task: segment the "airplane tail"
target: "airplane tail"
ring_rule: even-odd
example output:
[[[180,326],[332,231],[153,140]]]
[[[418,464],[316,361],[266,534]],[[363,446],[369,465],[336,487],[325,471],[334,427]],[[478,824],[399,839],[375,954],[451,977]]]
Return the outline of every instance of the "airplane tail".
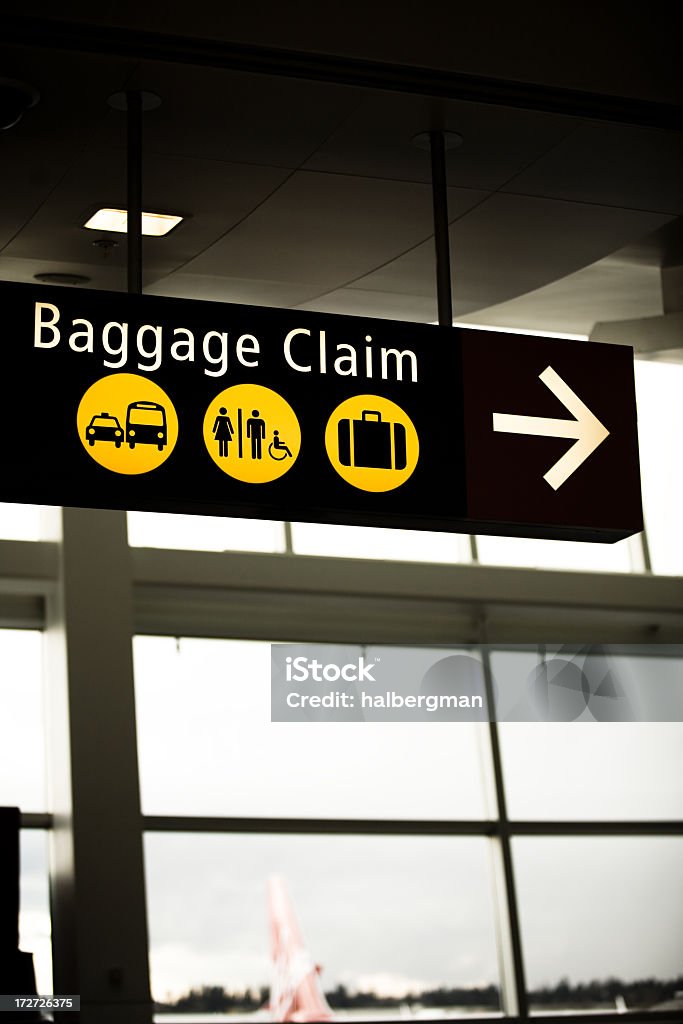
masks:
[[[278,877],[271,877],[268,884],[272,955],[274,972],[270,1003],[272,1020],[276,1022],[327,1022],[333,1020],[333,1013],[326,1000],[320,982],[321,968],[314,963],[304,943],[283,879]]]

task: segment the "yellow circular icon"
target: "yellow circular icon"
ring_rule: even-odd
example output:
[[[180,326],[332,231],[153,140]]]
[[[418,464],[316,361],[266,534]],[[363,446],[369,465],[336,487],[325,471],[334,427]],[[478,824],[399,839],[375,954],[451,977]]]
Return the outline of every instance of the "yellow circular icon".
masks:
[[[178,437],[178,418],[172,402],[163,389],[147,377],[128,373],[107,375],[95,382],[86,392],[80,402],[77,414],[78,435],[88,454],[103,467],[116,473],[132,475],[146,473],[159,467],[172,453]]]
[[[236,479],[249,483],[268,483],[286,474],[297,459],[301,444],[301,431],[297,417],[288,402],[273,390],[260,385],[242,384],[233,386],[219,393],[210,404],[205,415],[203,426],[204,442],[211,458],[222,471]]]
[[[407,414],[393,402],[378,395],[358,395],[344,401],[334,410],[327,423],[325,434],[325,445],[328,456],[336,472],[347,482],[358,489],[374,492],[388,491],[400,487],[412,474],[419,459],[419,442],[416,429]]]

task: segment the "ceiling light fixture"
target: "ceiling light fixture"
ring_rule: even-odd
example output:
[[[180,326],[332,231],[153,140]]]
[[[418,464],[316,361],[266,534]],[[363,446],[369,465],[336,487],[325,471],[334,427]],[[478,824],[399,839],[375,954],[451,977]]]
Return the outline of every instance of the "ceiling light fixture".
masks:
[[[9,129],[20,121],[24,113],[38,102],[39,94],[37,90],[25,83],[10,79],[0,78],[0,130]]]
[[[128,215],[126,209],[100,208],[85,222],[84,227],[91,230],[108,231],[126,233]],[[158,213],[142,212],[142,234],[146,236],[160,237],[166,235],[185,219],[179,216]]]

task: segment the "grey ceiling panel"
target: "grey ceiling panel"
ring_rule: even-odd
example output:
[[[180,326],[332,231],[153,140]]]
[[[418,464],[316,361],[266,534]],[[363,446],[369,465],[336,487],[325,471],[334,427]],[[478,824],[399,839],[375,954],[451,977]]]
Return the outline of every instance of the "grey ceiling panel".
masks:
[[[342,314],[366,316],[420,323],[430,323],[435,321],[437,316],[436,299],[408,294],[387,293],[378,291],[365,291],[351,287],[333,291],[300,304],[299,309]]]
[[[430,182],[430,160],[428,152],[416,148],[410,141],[416,134],[434,127],[442,127],[462,135],[463,145],[447,154],[447,177],[449,184],[487,190],[499,188],[510,178],[559,143],[576,128],[577,122],[570,118],[479,104],[390,95],[381,95],[367,98],[362,105],[304,165],[311,169],[403,180]]]
[[[455,312],[458,316],[499,303],[534,290],[574,272],[603,258],[639,236],[655,230],[671,218],[662,215],[536,198],[496,194],[450,227]],[[430,241],[357,282],[356,288],[430,296],[434,289],[434,266],[433,245]]]
[[[151,285],[146,291],[152,294],[165,296],[286,308],[297,306],[307,300],[316,292],[315,288],[298,284],[190,274],[181,271],[169,275]]]
[[[655,317],[662,313],[661,275],[659,268],[639,265],[616,255],[607,258],[532,292],[463,317],[464,321],[480,322],[493,326],[589,335],[597,321],[621,320],[636,316]]]
[[[235,224],[276,188],[287,172],[273,168],[235,165],[181,158],[152,157],[146,160],[143,204],[147,210],[185,214],[188,218],[167,237],[144,239],[144,258],[147,275],[167,273],[181,265],[214,242],[221,234]],[[125,166],[123,152],[100,150],[87,154],[64,178],[22,231],[5,250],[4,255],[12,258],[99,264],[123,264],[125,260],[125,236],[87,230],[82,227],[87,215],[100,206],[125,207]],[[92,243],[102,236],[120,243],[107,257]]]
[[[2,185],[0,204],[0,252],[24,226],[71,168],[78,166],[94,135],[112,113],[106,102],[106,97],[121,86],[129,72],[129,65],[120,61],[108,61],[93,57],[44,53],[38,54],[17,50],[3,53],[2,75],[26,82],[40,93],[40,99],[13,128],[0,133],[0,178]]]
[[[193,273],[317,285],[320,292],[349,283],[429,237],[432,230],[432,201],[430,188],[426,185],[298,171],[244,222],[191,263],[188,268]],[[449,197],[452,210],[463,212],[485,198],[485,194],[474,190],[451,190]]]
[[[355,89],[298,80],[147,62],[136,67],[119,59],[17,49],[7,51],[2,73],[28,80],[41,91],[41,101],[13,130],[1,133],[3,200],[0,204],[0,277],[30,281],[35,273],[61,271],[88,275],[93,287],[125,288],[126,239],[107,255],[92,245],[95,236],[81,227],[86,214],[100,204],[125,206],[125,118],[105,104],[107,96],[134,80],[163,96],[162,107],[144,115],[144,206],[187,215],[183,224],[167,238],[144,240],[144,287],[159,294],[329,310],[419,321],[436,319],[429,156],[409,143],[414,134],[439,123],[464,135],[464,145],[447,155],[456,318],[485,319],[495,324],[586,332],[590,321],[657,316],[651,265],[670,256],[671,217],[683,207],[682,141],[670,133],[584,122],[556,115]],[[626,267],[609,260],[625,246],[642,255]]]
[[[674,213],[683,213],[683,135],[651,129],[637,129],[605,124],[584,125],[548,154],[516,177],[506,190],[527,194],[547,196],[644,210]]]
[[[144,116],[145,148],[146,152],[295,168],[307,159],[360,103],[362,92],[347,87],[210,69],[146,63],[140,73],[141,88],[157,93],[162,99],[161,106]],[[109,144],[116,138],[116,125],[109,123],[100,141]]]

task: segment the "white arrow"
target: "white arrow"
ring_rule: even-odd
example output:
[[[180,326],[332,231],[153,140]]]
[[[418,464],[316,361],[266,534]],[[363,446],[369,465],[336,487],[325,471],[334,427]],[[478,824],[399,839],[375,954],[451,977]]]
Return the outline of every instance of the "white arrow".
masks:
[[[561,402],[575,419],[558,419],[493,413],[493,431],[565,438],[575,438],[576,442],[551,468],[543,477],[554,490],[558,490],[608,436],[609,432],[552,367],[548,366],[540,375],[540,379]]]

